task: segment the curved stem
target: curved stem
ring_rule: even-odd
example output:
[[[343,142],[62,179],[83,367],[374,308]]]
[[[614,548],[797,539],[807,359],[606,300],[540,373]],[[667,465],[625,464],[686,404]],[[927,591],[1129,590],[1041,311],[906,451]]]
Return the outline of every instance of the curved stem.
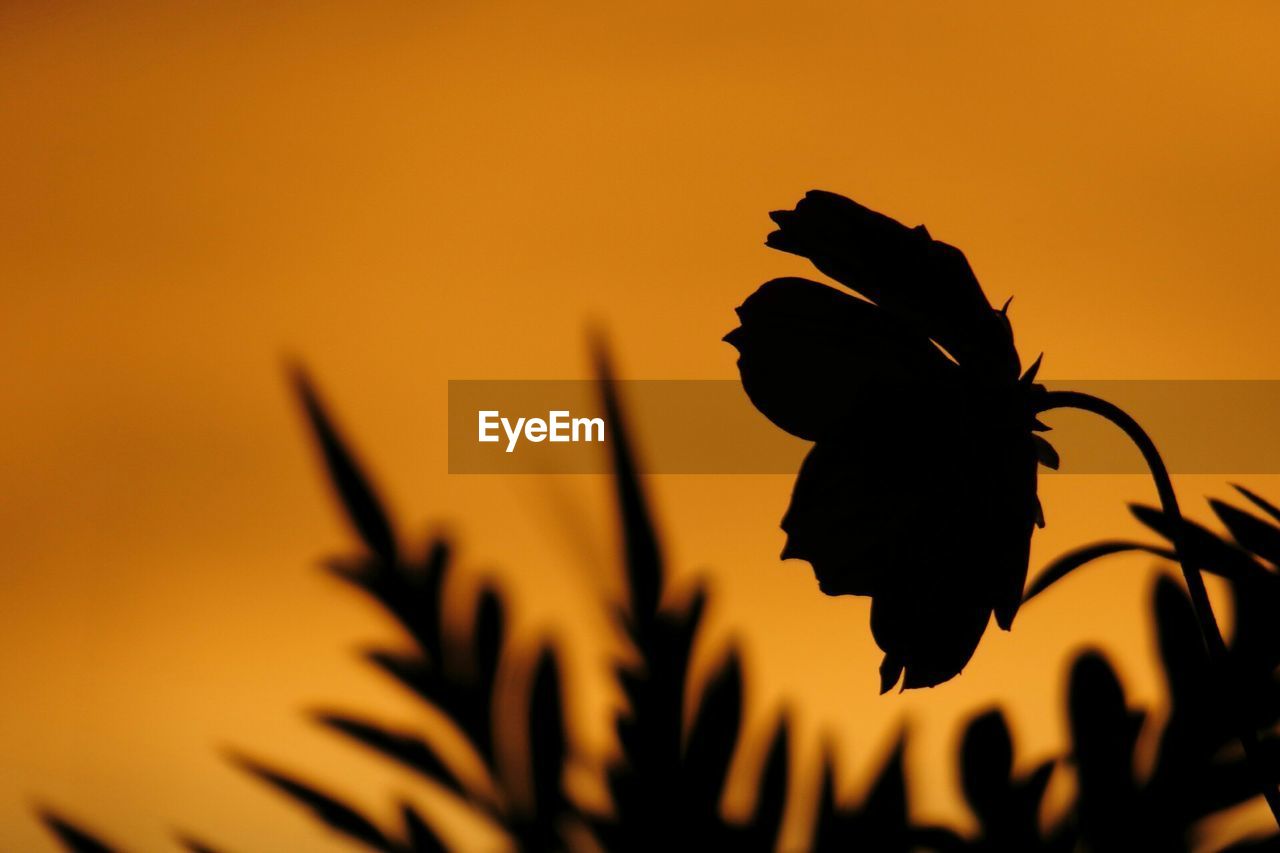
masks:
[[[1249,767],[1276,821],[1280,827],[1280,790],[1269,781],[1259,754],[1259,744],[1256,730],[1248,724],[1242,705],[1238,702],[1228,649],[1214,615],[1205,585],[1197,564],[1187,550],[1183,519],[1168,471],[1154,443],[1140,425],[1128,414],[1110,402],[1081,392],[1067,391],[1047,391],[1039,407],[1041,411],[1060,408],[1073,408],[1099,415],[1120,428],[1140,450],[1154,480],[1164,515],[1172,523],[1173,543],[1185,580],[1203,640],[1226,693],[1232,701],[1232,718]]]

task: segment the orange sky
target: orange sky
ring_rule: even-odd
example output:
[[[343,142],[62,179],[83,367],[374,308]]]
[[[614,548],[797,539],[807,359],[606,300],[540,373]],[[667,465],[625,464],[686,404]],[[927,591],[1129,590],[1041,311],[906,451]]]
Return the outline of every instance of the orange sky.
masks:
[[[586,376],[584,329],[590,320],[609,329],[624,377],[731,378],[733,307],[765,278],[809,272],[800,260],[765,250],[766,214],[816,186],[841,191],[963,248],[995,304],[1016,293],[1012,316],[1025,362],[1043,350],[1049,378],[1279,378],[1275,235],[1280,224],[1280,97],[1275,60],[1280,8],[1272,3],[985,3],[978,9],[938,3],[343,3],[99,4],[53,1],[0,6],[0,269],[5,280],[0,315],[0,575],[4,580],[0,692],[0,848],[52,849],[29,814],[32,801],[50,802],[137,849],[160,849],[176,824],[232,849],[341,851],[293,808],[227,766],[217,749],[234,744],[326,780],[381,816],[410,781],[303,720],[303,707],[385,708],[387,718],[412,721],[415,707],[354,659],[353,648],[391,634],[377,614],[315,571],[315,560],[351,543],[327,495],[280,374],[285,354],[306,360],[411,531],[439,519],[459,535],[469,577],[499,567],[518,603],[521,637],[531,637],[616,584],[603,484],[595,478],[450,477],[446,472],[446,379]],[[1142,559],[1096,567],[1025,610],[1012,635],[989,635],[964,677],[934,691],[879,697],[865,601],[822,599],[805,565],[776,561],[790,477],[655,477],[654,494],[679,573],[708,572],[718,586],[706,653],[749,633],[753,737],[784,700],[797,714],[801,772],[810,773],[821,734],[837,732],[856,788],[906,714],[911,719],[923,817],[958,818],[951,753],[960,718],[994,701],[1007,705],[1028,765],[1061,746],[1063,681],[1070,651],[1090,642],[1111,648],[1137,702],[1160,700],[1144,610],[1153,575]],[[1033,564],[1091,538],[1136,532],[1122,502],[1154,497],[1142,477],[1056,477],[1042,488],[1049,528],[1036,539]],[[572,658],[584,720],[608,697],[593,684],[602,660],[583,651]],[[1225,493],[1225,478],[1182,478],[1183,503],[1203,518],[1202,492]],[[588,758],[607,741],[598,723],[582,736]],[[1280,478],[1251,477],[1246,485],[1280,496]],[[600,615],[566,639],[591,639]]]

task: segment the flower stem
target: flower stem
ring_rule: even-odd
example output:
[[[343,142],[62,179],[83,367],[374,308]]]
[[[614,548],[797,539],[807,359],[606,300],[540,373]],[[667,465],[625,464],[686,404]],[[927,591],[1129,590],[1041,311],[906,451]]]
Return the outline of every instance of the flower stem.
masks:
[[[1248,722],[1244,707],[1236,700],[1238,695],[1231,669],[1230,655],[1215,617],[1199,567],[1188,551],[1183,519],[1174,489],[1164,462],[1151,438],[1131,416],[1110,402],[1082,392],[1066,391],[1047,391],[1038,408],[1042,411],[1060,408],[1075,408],[1101,416],[1120,428],[1141,451],[1157,488],[1164,515],[1172,525],[1173,544],[1188,588],[1203,640],[1233,709],[1229,716],[1233,721],[1250,770],[1276,821],[1280,827],[1280,790],[1268,780],[1259,752],[1257,732]]]

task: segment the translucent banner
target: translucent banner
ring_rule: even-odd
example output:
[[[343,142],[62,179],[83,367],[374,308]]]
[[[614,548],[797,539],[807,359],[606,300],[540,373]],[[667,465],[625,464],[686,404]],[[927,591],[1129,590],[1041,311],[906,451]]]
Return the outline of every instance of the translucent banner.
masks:
[[[458,380],[449,382],[448,434],[450,474],[606,473],[609,465],[607,448],[616,433],[603,412],[598,384],[591,380]],[[1048,388],[1082,391],[1111,401],[1131,414],[1151,434],[1172,472],[1190,474],[1280,474],[1280,380],[1045,380]],[[626,380],[617,385],[642,471],[655,474],[794,474],[810,445],[773,425],[753,406],[737,380]],[[1141,456],[1117,428],[1094,415],[1072,410],[1053,410],[1042,417],[1053,429],[1047,435],[1062,456],[1061,474],[1138,474],[1146,471]]]

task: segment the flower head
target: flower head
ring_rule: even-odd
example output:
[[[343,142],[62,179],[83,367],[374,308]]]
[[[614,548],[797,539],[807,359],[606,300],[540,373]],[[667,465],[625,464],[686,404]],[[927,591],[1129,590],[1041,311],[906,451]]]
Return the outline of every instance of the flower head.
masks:
[[[1023,376],[1006,310],[992,308],[961,251],[931,238],[923,226],[912,229],[837,194],[813,191],[791,210],[770,214],[777,226],[766,245],[808,258],[822,272],[864,298],[806,279],[786,278],[766,282],[737,309],[740,325],[725,337],[738,351],[743,386],[755,406],[780,428],[814,443],[800,470],[782,526],[788,537],[781,557],[808,560],[825,594],[871,596],[871,632],[885,655],[881,668],[882,693],[902,679],[903,688],[934,686],[957,675],[970,659],[993,612],[1000,627],[1009,630],[1021,600],[1033,527],[1042,522],[1036,489],[1038,463],[1056,465],[1056,454],[1037,432],[1035,365]]]

